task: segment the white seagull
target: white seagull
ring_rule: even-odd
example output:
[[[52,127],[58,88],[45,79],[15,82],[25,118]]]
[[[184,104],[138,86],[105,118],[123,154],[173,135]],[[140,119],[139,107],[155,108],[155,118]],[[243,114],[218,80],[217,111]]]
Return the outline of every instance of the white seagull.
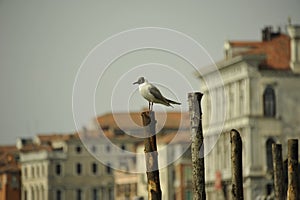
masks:
[[[153,107],[153,103],[157,103],[173,107],[171,104],[175,104],[179,105],[182,104],[168,99],[164,97],[161,93],[158,88],[157,88],[152,84],[147,81],[144,77],[140,77],[137,81],[132,84],[139,84],[139,91],[142,96],[149,102],[149,110],[151,110],[152,112]]]

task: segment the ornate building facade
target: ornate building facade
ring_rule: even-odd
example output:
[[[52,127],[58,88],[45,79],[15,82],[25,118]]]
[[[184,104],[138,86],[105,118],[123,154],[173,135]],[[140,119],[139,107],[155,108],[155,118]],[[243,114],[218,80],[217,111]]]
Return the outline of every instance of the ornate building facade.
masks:
[[[199,75],[201,82],[201,90],[204,94],[203,99],[203,123],[205,136],[206,154],[206,173],[207,195],[208,199],[230,199],[231,164],[230,157],[230,140],[229,133],[232,128],[237,129],[241,134],[243,142],[243,161],[244,193],[245,199],[251,200],[271,196],[273,192],[272,179],[272,156],[271,147],[272,143],[281,143],[283,147],[283,156],[286,160],[287,152],[287,139],[292,138],[300,139],[300,109],[299,105],[300,99],[300,26],[288,25],[288,33],[274,32],[270,26],[262,30],[262,41],[253,42],[243,41],[229,41],[225,43],[225,59],[217,63],[215,70],[202,70],[203,74]],[[213,84],[208,85],[208,81],[212,81],[217,78],[223,79]],[[216,180],[222,181],[222,187],[216,187]],[[214,127],[222,127],[220,132]],[[222,112],[226,115],[223,121]]]

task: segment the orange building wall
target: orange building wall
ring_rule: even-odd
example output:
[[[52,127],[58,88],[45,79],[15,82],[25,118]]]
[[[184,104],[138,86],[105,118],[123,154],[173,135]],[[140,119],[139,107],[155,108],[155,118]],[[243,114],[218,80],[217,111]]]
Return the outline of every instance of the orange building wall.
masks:
[[[17,173],[12,173],[8,172],[6,173],[2,173],[0,176],[1,185],[0,194],[0,200],[21,200],[21,192],[20,175]],[[11,187],[11,184],[12,178],[14,175],[17,179],[18,185],[18,187],[14,188]]]

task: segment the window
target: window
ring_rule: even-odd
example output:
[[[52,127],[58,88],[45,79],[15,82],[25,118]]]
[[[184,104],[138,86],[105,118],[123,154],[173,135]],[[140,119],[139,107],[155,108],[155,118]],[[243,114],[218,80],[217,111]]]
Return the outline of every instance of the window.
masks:
[[[110,152],[110,145],[107,145],[106,148],[106,152]]]
[[[93,145],[91,148],[91,151],[94,153],[96,153],[97,149],[96,146]]]
[[[17,178],[14,174],[12,177],[11,183],[11,187],[15,189],[18,188],[19,188],[19,183]]]
[[[232,83],[229,88],[229,117],[232,118],[234,117],[235,104],[234,97],[234,88]]]
[[[45,190],[44,186],[41,186],[40,191],[41,189],[40,193],[41,191],[41,199],[45,199]]]
[[[272,144],[276,142],[271,138],[269,138],[266,142],[266,164],[267,172],[272,172],[273,170],[273,164],[272,149]]]
[[[57,190],[56,193],[56,200],[61,200],[62,198],[62,194],[61,190]]]
[[[28,174],[27,173],[27,167],[22,168],[24,169],[24,178],[27,178]]]
[[[35,199],[35,193],[33,187],[31,187],[31,199],[35,200],[33,199]]]
[[[192,200],[192,192],[190,190],[186,190],[188,191],[185,191],[185,199],[188,200]]]
[[[91,169],[93,174],[96,174],[98,170],[98,167],[97,163],[92,163],[91,168],[93,169]]]
[[[98,191],[95,187],[92,191],[92,200],[98,200],[98,198],[99,200]]]
[[[240,115],[243,115],[245,111],[245,86],[244,81],[240,81],[239,87],[240,86],[239,92],[240,96],[239,99],[240,97],[239,101],[240,103],[239,107],[240,111]]]
[[[273,184],[267,184],[266,187],[266,195],[269,195],[267,196],[271,195],[273,188]]]
[[[77,189],[76,192],[76,200],[82,200],[82,190],[81,189]]]
[[[124,185],[125,189],[124,187],[125,191],[125,194],[130,194],[131,190],[131,185],[130,184],[126,184]]]
[[[56,164],[55,167],[55,171],[56,175],[61,175],[62,170],[61,169],[61,164]]]
[[[37,166],[36,170],[37,172],[36,171],[37,177],[40,177],[40,166]]]
[[[107,174],[111,174],[112,172],[111,168],[111,164],[109,162],[106,166],[106,172]]]
[[[33,179],[35,175],[35,172],[33,171],[35,171],[33,166],[32,168],[31,166],[31,175]]]
[[[190,166],[185,166],[184,169],[184,179],[185,185],[190,185],[192,180],[192,167]]]
[[[175,169],[172,169],[172,181],[174,182],[176,179],[176,173]]]
[[[100,188],[101,194],[101,196],[104,200],[106,197],[106,193],[105,188],[106,187],[102,186]]]
[[[24,193],[24,200],[25,200],[29,199],[27,198],[28,194],[27,195],[27,190],[25,190]]]
[[[122,151],[125,151],[126,149],[126,148],[125,144],[122,144],[121,147]]]
[[[46,166],[42,165],[42,176],[45,176],[46,175],[45,171],[45,167]]]
[[[81,163],[77,163],[76,166],[76,172],[79,176],[82,172],[82,167]]]
[[[111,186],[108,190],[108,198],[109,200],[113,200],[114,198],[113,192],[114,194],[114,192],[112,187]]]
[[[76,146],[75,150],[77,153],[81,153],[82,151],[82,150],[81,146]]]
[[[263,97],[264,116],[270,117],[274,117],[276,113],[275,93],[273,88],[271,86],[267,86],[264,92]]]

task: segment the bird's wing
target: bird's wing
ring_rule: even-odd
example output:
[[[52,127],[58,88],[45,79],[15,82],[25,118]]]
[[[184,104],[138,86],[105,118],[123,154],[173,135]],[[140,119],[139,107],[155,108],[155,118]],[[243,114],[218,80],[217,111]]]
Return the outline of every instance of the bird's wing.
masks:
[[[163,97],[161,93],[155,86],[151,85],[150,89],[149,87],[149,92],[157,99],[159,99],[163,101],[164,101],[165,98]]]
[[[174,104],[181,105],[181,103],[168,99],[166,99],[169,103]]]

